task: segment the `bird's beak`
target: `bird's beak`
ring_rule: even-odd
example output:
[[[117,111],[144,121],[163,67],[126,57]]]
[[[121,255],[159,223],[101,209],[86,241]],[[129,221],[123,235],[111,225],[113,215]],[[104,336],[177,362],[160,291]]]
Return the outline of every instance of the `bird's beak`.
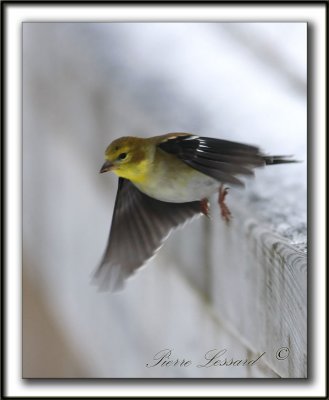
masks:
[[[106,160],[100,170],[100,173],[103,173],[109,171],[113,168],[114,164],[111,162],[107,160]]]

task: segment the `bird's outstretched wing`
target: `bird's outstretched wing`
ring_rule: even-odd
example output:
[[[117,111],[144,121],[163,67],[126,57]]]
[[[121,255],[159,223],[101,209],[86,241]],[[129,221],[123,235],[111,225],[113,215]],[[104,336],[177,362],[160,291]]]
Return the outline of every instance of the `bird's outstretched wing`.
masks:
[[[119,178],[118,190],[113,215],[110,233],[106,249],[102,259],[94,275],[94,279],[101,289],[109,289],[113,291],[120,289],[123,285],[124,280],[151,258],[162,245],[164,241],[172,230],[198,214],[201,215],[200,202],[196,201],[184,203],[170,203],[164,202],[151,198],[140,191],[129,181],[123,178]]]
[[[163,141],[158,144],[159,148],[168,153],[175,155],[180,159],[193,168],[221,182],[243,186],[243,182],[235,176],[238,175],[253,175],[253,168],[265,165],[287,163],[297,162],[288,158],[291,156],[270,156],[262,154],[259,148],[255,146],[220,139],[205,137],[201,137],[189,134],[184,135],[180,134],[177,135],[173,134],[165,136]]]

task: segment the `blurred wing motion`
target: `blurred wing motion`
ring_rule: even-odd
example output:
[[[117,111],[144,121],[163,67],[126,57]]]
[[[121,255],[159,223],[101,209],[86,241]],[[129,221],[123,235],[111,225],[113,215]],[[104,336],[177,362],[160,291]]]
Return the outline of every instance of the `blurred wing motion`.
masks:
[[[169,234],[172,230],[198,214],[200,215],[200,202],[196,201],[185,203],[169,203],[160,201],[152,198],[142,193],[129,181],[120,177],[110,233],[106,249],[101,262],[95,273],[95,278],[101,289],[109,289],[114,291],[120,289],[123,285],[124,280],[151,258],[162,245]]]
[[[168,153],[175,155],[180,159],[193,168],[221,182],[243,186],[243,182],[234,175],[253,175],[253,168],[265,165],[288,163],[293,163],[297,161],[289,159],[290,156],[268,156],[261,153],[258,147],[230,141],[215,138],[201,137],[189,134],[178,134],[168,135],[163,141],[159,143],[158,147]]]

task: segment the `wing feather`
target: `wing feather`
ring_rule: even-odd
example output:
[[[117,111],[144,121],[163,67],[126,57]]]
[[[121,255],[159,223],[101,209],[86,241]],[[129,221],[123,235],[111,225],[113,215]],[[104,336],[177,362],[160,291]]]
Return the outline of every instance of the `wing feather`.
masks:
[[[94,279],[101,289],[110,289],[114,291],[120,289],[123,285],[125,279],[132,274],[148,260],[152,257],[161,246],[172,230],[197,215],[201,215],[200,208],[200,203],[197,201],[185,203],[170,203],[164,202],[151,198],[140,191],[129,181],[119,177],[119,182],[109,239],[102,259],[94,275]]]
[[[175,155],[187,164],[193,168],[223,183],[228,183],[243,186],[243,182],[235,176],[238,175],[253,175],[252,168],[270,164],[276,164],[296,162],[295,160],[291,160],[286,156],[268,156],[261,153],[258,147],[241,143],[219,139],[206,137],[201,137],[189,134],[177,136],[168,136],[158,144],[159,148],[168,153]]]

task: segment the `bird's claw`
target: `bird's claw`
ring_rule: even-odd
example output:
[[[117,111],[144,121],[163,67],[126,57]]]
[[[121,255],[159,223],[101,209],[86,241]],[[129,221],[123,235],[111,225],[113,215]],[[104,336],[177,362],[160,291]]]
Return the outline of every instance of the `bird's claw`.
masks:
[[[200,207],[201,213],[208,217],[209,217],[209,202],[207,198],[205,198],[200,201]]]
[[[219,190],[218,203],[221,211],[221,215],[224,221],[228,224],[229,224],[232,215],[228,207],[225,202],[225,199],[228,193],[229,189],[228,187],[224,187],[224,185],[221,185]]]

